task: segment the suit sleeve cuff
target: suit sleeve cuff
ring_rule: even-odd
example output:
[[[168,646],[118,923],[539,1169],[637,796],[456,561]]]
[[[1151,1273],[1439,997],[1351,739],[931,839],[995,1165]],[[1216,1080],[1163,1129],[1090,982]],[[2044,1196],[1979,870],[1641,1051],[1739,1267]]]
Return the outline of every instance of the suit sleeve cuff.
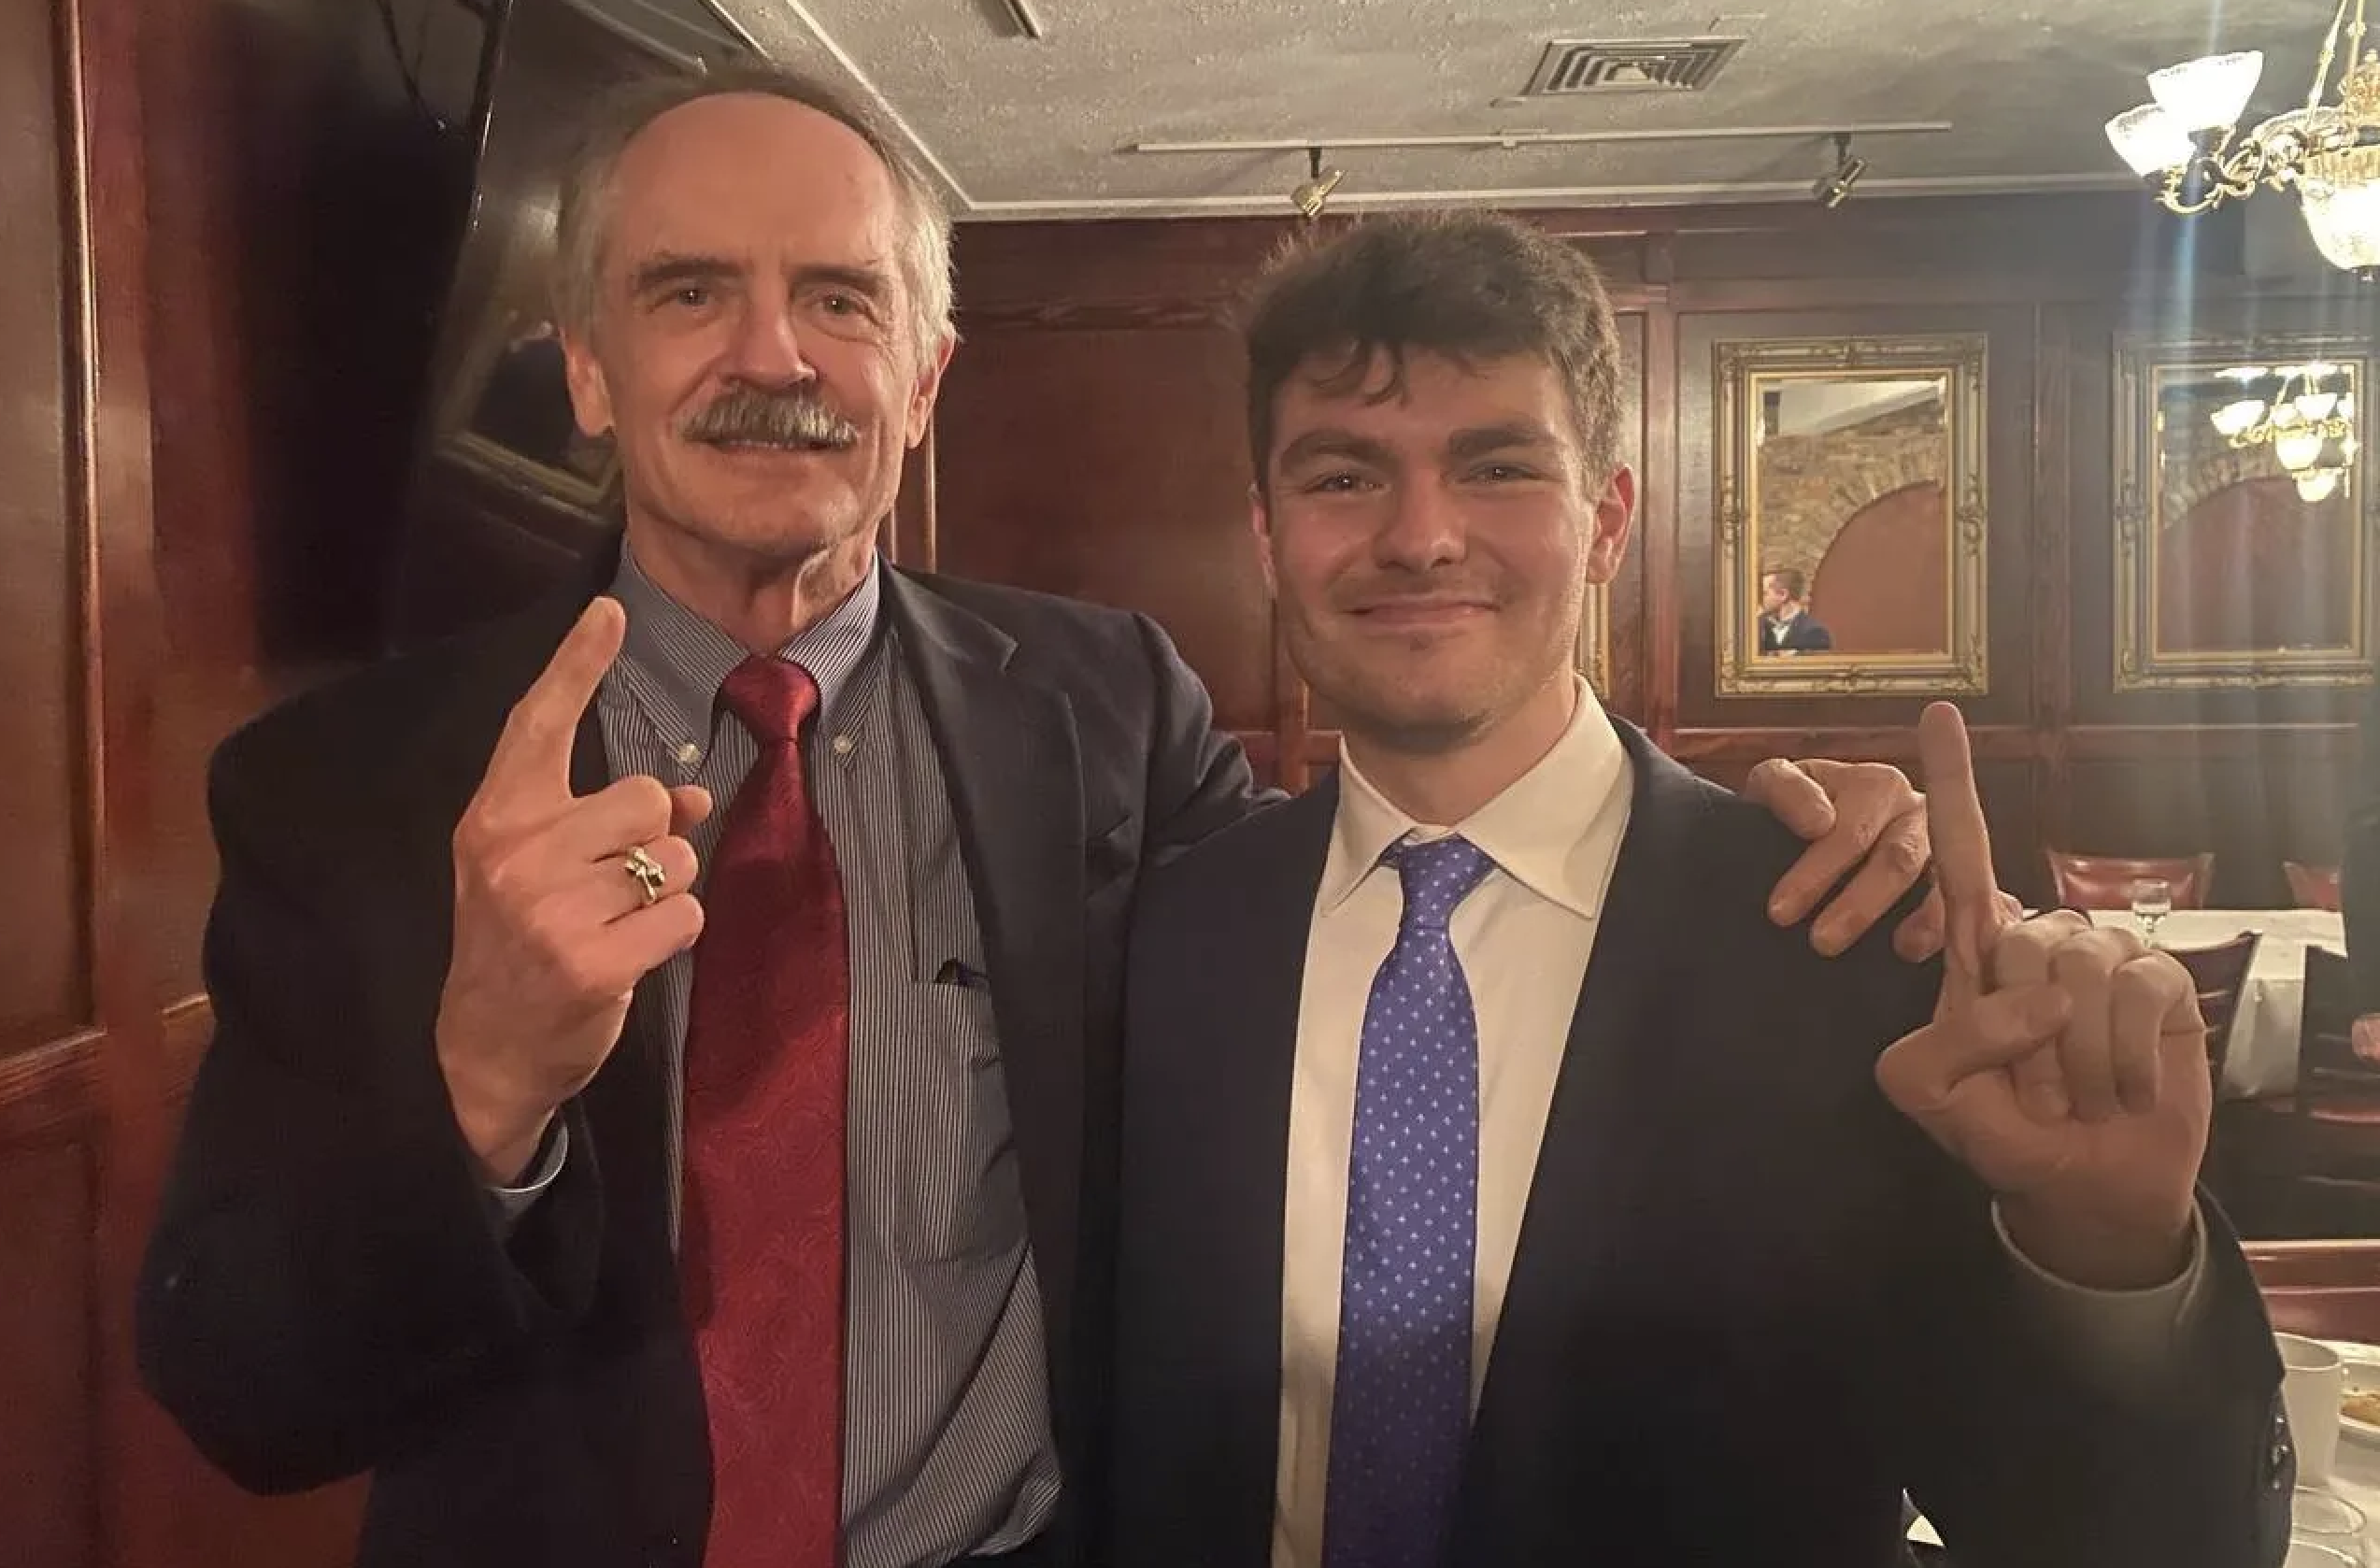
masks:
[[[1993,1225],[2028,1304],[2057,1342],[2096,1373],[2113,1378],[2127,1391],[2149,1386],[2178,1361],[2184,1343],[2201,1313],[2207,1273],[2208,1243],[2203,1211],[2194,1209],[2187,1261],[2176,1277],[2164,1284],[2138,1290],[2103,1290],[2078,1286],[2041,1267],[2013,1242],[1996,1203],[1992,1211]]]
[[[557,1114],[552,1119],[538,1158],[532,1164],[532,1174],[522,1185],[511,1187],[491,1185],[487,1190],[497,1215],[501,1230],[507,1236],[551,1187],[563,1168],[569,1149],[568,1129],[564,1119]]]

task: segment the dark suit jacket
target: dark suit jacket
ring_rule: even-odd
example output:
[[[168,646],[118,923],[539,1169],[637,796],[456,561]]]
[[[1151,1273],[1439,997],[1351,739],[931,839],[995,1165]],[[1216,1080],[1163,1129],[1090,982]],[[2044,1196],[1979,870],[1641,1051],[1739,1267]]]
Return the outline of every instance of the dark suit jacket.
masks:
[[[2359,725],[2358,769],[2343,834],[2341,902],[2347,955],[2353,962],[2360,1008],[2380,1013],[2380,686],[2373,687]]]
[[[1787,625],[1784,642],[1780,645],[1775,637],[1776,621],[1773,616],[1763,614],[1760,619],[1758,646],[1760,651],[1827,651],[1832,649],[1831,634],[1805,611]]]
[[[432,1038],[452,926],[450,837],[506,715],[612,568],[605,560],[591,578],[537,610],[380,666],[287,705],[225,743],[209,780],[222,872],[204,953],[217,1022],[139,1292],[139,1359],[148,1384],[213,1462],[253,1490],[300,1489],[372,1469],[363,1565],[643,1567],[700,1562],[710,1472],[701,1394],[668,1247],[656,1012],[641,992],[608,1063],[567,1111],[572,1153],[557,1185],[506,1243],[448,1105]],[[1054,1425],[1072,1499],[1095,1489],[1107,1366],[1117,1056],[1124,918],[1145,864],[1251,809],[1251,776],[1237,746],[1212,734],[1205,693],[1147,620],[1022,592],[895,574],[887,594],[944,765],[983,931],[1052,1369]],[[579,731],[573,772],[582,791],[609,777],[593,711]]]
[[[1762,917],[1764,894],[1800,848],[1768,815],[1690,776],[1621,725],[1637,771],[1633,809],[1563,1058],[1469,1454],[1450,1567],[1749,1562],[1874,1568],[1898,1561],[1904,1486],[1941,1528],[1960,1568],[2271,1563],[2279,1558],[2294,1470],[2279,1409],[2277,1360],[2251,1276],[2216,1219],[2204,1328],[2167,1398],[2134,1404],[2109,1396],[2030,1319],[1979,1187],[1884,1100],[1872,1076],[1879,1048],[1930,1018],[1940,973],[1893,957],[1888,931],[1832,962]],[[1124,1205],[1120,1234],[1114,1561],[1134,1568],[1263,1568],[1277,1461],[1285,1146],[1304,952],[1337,796],[1327,787],[1236,827],[1166,867],[1146,889],[1128,972]]]

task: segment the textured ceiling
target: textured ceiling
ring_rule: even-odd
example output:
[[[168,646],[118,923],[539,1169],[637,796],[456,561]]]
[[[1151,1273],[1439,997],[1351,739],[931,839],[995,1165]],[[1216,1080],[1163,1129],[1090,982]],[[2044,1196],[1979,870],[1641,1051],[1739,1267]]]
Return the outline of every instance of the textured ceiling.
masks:
[[[2277,109],[2303,98],[2330,0],[2143,0],[1956,6],[1935,0],[1763,0],[1770,8],[1722,13],[1538,0],[1027,0],[1047,34],[1039,42],[1019,36],[1001,0],[575,0],[628,18],[666,11],[734,31],[769,55],[834,75],[890,111],[967,219],[1277,213],[1306,169],[1303,151],[1147,155],[1128,149],[1149,140],[1332,140],[1354,136],[1806,127],[1810,133],[1771,139],[1647,141],[1491,150],[1332,150],[1328,160],[1347,173],[1333,208],[1453,200],[1553,206],[1723,199],[1803,199],[1831,161],[1831,128],[1849,122],[1949,121],[1950,133],[1860,135],[1851,149],[1871,164],[1857,197],[2129,184],[2100,127],[2109,115],[2145,98],[2145,71],[2216,49],[2262,48],[2267,64],[2256,108]],[[1705,91],[1521,99],[1548,39],[1744,34],[1749,40]]]

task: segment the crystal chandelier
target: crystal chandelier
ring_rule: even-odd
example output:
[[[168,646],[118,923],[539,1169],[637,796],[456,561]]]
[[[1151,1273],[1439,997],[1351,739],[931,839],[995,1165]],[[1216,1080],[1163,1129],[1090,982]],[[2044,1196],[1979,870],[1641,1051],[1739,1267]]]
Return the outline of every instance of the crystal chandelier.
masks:
[[[2319,362],[2273,367],[2237,366],[2219,373],[2223,378],[2237,383],[2241,395],[2214,408],[2209,417],[2214,429],[2235,449],[2270,445],[2276,462],[2294,481],[2300,496],[2308,503],[2321,502],[2347,482],[2358,449],[2354,395],[2344,367]]]
[[[2303,107],[2271,117],[2243,134],[2236,123],[2259,82],[2263,55],[2253,50],[2202,58],[2152,73],[2146,78],[2154,100],[2112,118],[2105,131],[2117,154],[2154,189],[2161,204],[2177,214],[2194,215],[2253,193],[2259,184],[2277,191],[2296,185],[2308,229],[2326,260],[2366,279],[2380,278],[2380,53],[2364,52],[2365,0],[2339,0]],[[2337,64],[2336,105],[2321,101]]]

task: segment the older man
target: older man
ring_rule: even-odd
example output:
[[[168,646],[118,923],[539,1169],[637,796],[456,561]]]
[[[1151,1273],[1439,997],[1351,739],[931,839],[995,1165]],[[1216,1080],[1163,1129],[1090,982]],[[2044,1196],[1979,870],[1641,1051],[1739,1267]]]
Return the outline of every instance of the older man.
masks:
[[[1076,1561],[1103,1454],[1122,926],[1144,868],[1263,804],[1197,682],[1147,618],[887,569],[876,542],[952,349],[947,227],[927,189],[860,112],[817,84],[758,69],[640,88],[607,109],[564,185],[557,300],[578,424],[617,439],[626,488],[622,539],[553,604],[304,697],[228,742],[211,777],[222,876],[207,943],[217,1025],[139,1300],[148,1380],[208,1455],[249,1486],[281,1490],[373,1471],[363,1564],[917,1568],[961,1560]],[[1820,840],[1779,912],[1789,920],[1872,843],[1889,844],[1829,919],[1861,928],[1915,876],[1912,793],[1889,769],[1811,777],[1774,768],[1774,800]]]

